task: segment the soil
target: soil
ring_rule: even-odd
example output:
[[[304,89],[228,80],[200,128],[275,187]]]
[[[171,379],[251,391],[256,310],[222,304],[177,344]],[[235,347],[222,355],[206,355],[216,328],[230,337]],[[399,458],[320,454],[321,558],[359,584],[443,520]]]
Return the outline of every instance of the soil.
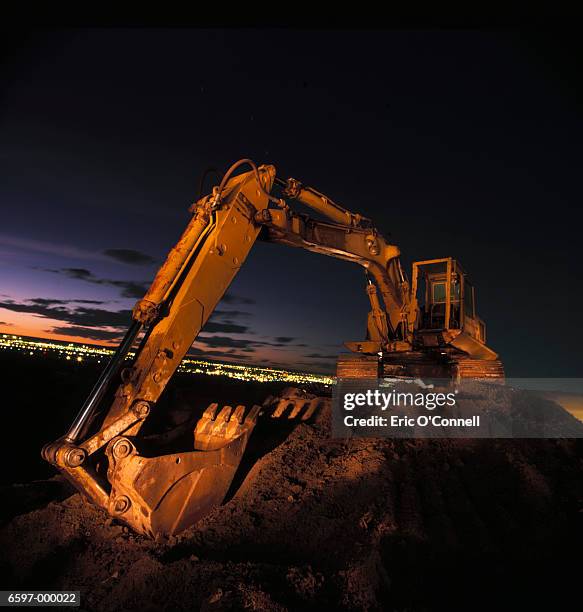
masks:
[[[59,477],[3,488],[0,589],[80,590],[83,610],[354,610],[517,609],[547,607],[560,610],[579,597],[579,560],[583,531],[583,440],[425,440],[331,439],[329,409],[322,410],[313,421],[279,425],[260,419],[234,487],[225,503],[190,529],[175,537],[152,540],[136,535],[69,489]]]

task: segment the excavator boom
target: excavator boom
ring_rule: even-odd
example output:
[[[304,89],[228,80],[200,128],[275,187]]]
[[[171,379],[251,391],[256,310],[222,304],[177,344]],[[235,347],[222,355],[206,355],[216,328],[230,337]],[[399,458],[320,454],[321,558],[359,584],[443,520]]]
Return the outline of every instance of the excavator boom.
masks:
[[[222,501],[235,474],[260,408],[226,407],[219,411],[216,404],[210,406],[191,432],[192,450],[149,457],[140,452],[138,433],[165,387],[245,260],[260,231],[253,217],[267,208],[275,171],[271,165],[231,179],[223,188],[219,198],[204,198],[195,205],[193,218],[177,244],[171,251],[145,296],[134,308],[132,325],[116,356],[104,373],[66,435],[43,449],[43,456],[59,468],[74,485],[111,514],[143,534],[174,533],[188,526]],[[147,329],[132,366],[118,370],[137,335],[145,325]],[[94,469],[89,458],[104,451],[109,465],[105,479]],[[120,377],[110,408],[103,417],[97,410],[112,383]]]

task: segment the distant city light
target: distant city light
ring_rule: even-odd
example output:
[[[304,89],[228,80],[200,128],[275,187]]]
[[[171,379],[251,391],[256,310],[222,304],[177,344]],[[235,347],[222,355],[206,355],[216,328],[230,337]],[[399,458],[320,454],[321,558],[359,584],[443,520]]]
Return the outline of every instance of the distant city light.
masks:
[[[218,376],[223,376],[244,381],[263,382],[288,382],[294,384],[316,383],[326,385],[332,385],[336,382],[334,377],[325,375],[289,371],[284,369],[214,362],[187,357],[182,360],[177,372]],[[82,344],[66,343],[51,340],[28,338],[0,333],[0,350],[14,351],[29,356],[55,356],[66,360],[80,362],[94,362],[99,364],[114,354],[114,350],[102,347]],[[128,358],[133,358],[135,353],[130,352]]]

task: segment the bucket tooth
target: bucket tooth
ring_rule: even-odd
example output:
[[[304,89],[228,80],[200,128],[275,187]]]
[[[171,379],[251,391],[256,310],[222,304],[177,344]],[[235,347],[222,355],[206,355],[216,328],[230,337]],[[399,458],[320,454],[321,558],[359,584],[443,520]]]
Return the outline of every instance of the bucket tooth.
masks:
[[[233,407],[226,405],[228,406],[224,406],[218,415],[216,419],[217,422],[222,421],[228,422],[231,416],[232,408]]]
[[[301,418],[302,421],[306,421],[310,419],[313,415],[321,403],[321,400],[318,396],[310,401],[306,411],[303,414]]]
[[[238,405],[231,416],[231,421],[236,420],[239,424],[243,423],[245,410],[245,406],[243,405]]]
[[[219,443],[224,439],[228,438],[227,433],[230,428],[229,428],[232,411],[232,406],[224,406],[214,421],[211,433],[211,436]]]
[[[253,405],[246,418],[245,417],[244,425],[254,426],[261,411],[262,407],[258,405]]]
[[[245,406],[239,405],[232,413],[223,435],[224,435],[229,439],[239,436],[243,430],[243,422],[245,410]]]
[[[218,407],[218,403],[214,402],[216,403],[211,403],[206,409],[203,414],[201,420],[207,419],[208,420],[214,420]]]
[[[216,414],[218,407],[218,403],[211,403],[204,412],[202,416],[197,423],[194,434],[195,436],[195,448],[207,448],[204,446],[205,442],[212,431],[216,422]]]
[[[308,403],[304,400],[296,400],[291,403],[292,407],[292,409],[288,415],[288,419],[295,419],[302,410],[307,404]]]
[[[223,430],[225,429],[232,410],[230,406],[225,406],[217,416],[218,403],[212,403],[205,411],[202,417],[197,424],[194,433],[194,446],[196,450],[210,450],[216,448],[224,442]]]
[[[290,401],[288,398],[284,398],[279,401],[276,408],[271,416],[273,417],[271,418],[280,418],[288,407],[290,406]]]

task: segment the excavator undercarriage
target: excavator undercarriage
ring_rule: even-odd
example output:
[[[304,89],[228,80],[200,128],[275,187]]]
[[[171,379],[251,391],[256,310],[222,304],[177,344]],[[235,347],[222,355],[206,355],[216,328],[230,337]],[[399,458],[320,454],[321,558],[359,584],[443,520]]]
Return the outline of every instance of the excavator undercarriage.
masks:
[[[43,447],[42,455],[98,506],[144,535],[175,534],[190,526],[225,499],[259,418],[310,420],[326,399],[298,390],[287,390],[278,397],[268,397],[261,406],[223,406],[193,407],[191,418],[162,433],[147,433],[146,423],[151,423],[161,394],[258,239],[307,250],[360,265],[366,272],[366,291],[371,305],[365,340],[345,343],[350,352],[339,356],[337,374],[339,378],[418,377],[445,378],[454,381],[469,377],[503,382],[504,372],[495,352],[485,345],[485,325],[475,312],[475,292],[460,265],[451,257],[414,263],[411,283],[401,268],[398,247],[387,242],[369,219],[344,209],[320,193],[292,179],[278,179],[274,166],[257,166],[250,160],[241,160],[229,168],[218,187],[191,206],[192,219],[157,274],[148,292],[133,308],[131,324],[112,361],[107,365],[65,436]],[[294,211],[289,204],[295,200],[313,210],[325,220]],[[251,166],[251,172],[233,175],[241,165]],[[135,356],[128,366],[128,355],[136,344]]]
[[[458,382],[465,379],[502,383],[504,379],[504,372],[502,362],[497,359],[488,361],[477,359],[472,359],[458,352],[446,353],[438,352],[430,353],[422,351],[409,351],[398,353],[389,353],[380,358],[376,355],[366,355],[344,354],[340,356],[337,365],[337,378],[362,378],[395,377],[444,379]]]

